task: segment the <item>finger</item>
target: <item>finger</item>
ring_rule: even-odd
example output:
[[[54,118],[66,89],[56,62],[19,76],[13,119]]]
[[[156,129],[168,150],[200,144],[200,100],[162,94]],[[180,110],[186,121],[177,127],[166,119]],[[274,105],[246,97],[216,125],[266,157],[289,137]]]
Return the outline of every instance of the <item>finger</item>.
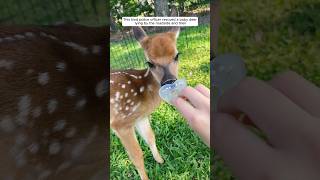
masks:
[[[296,73],[291,71],[283,73],[275,77],[269,82],[271,86],[278,90],[283,94],[293,101],[296,104],[315,117],[316,117],[320,118],[320,113],[319,109],[320,105],[320,89],[313,84],[303,78]]]
[[[230,113],[243,112],[252,120],[255,125],[265,132],[271,143],[277,146],[285,146],[294,141],[298,131],[303,127],[301,124],[301,119],[311,118],[310,115],[278,91],[267,84],[253,78],[246,78],[237,86],[228,92],[227,92],[219,99],[218,106],[218,111]]]
[[[214,115],[213,124],[213,130],[211,131],[213,140],[212,142],[214,147],[219,155],[223,158],[226,163],[233,171],[236,177],[240,179],[260,179],[261,175],[268,174],[264,171],[271,170],[274,166],[275,160],[274,155],[275,151],[269,146],[246,128],[237,120],[232,116],[225,114],[218,113]]]
[[[199,84],[194,88],[197,90],[203,95],[208,98],[210,98],[210,90],[208,88],[201,84]]]
[[[182,98],[179,97],[175,99],[172,102],[172,103],[181,113],[188,121],[189,122],[193,119],[196,114],[196,109],[188,102]]]
[[[207,106],[203,104],[208,101],[208,98],[207,98],[198,91],[196,89],[189,87],[187,87],[183,89],[179,95],[179,96],[186,97],[190,102],[190,103],[196,107],[200,107]]]

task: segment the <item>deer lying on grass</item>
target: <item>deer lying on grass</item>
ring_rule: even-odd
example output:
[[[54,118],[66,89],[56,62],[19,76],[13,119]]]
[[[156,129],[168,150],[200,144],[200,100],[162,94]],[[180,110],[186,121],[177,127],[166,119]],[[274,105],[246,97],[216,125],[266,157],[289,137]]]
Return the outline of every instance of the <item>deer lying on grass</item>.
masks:
[[[110,81],[110,111],[111,115],[110,124],[115,133],[120,139],[123,145],[127,151],[130,158],[137,169],[141,179],[145,180],[148,179],[144,166],[143,153],[139,145],[135,135],[135,128],[149,146],[155,160],[159,163],[163,163],[164,162],[156,147],[155,136],[150,124],[149,119],[150,114],[160,105],[161,100],[158,94],[160,86],[165,84],[174,82],[177,78],[178,70],[178,58],[179,54],[176,47],[176,43],[179,33],[179,28],[173,28],[169,32],[157,34],[152,36],[147,36],[143,29],[139,27],[134,27],[133,30],[135,37],[139,42],[145,53],[149,67],[143,70],[129,70],[115,71],[111,72]]]
[[[106,78],[107,74],[106,47],[108,28],[92,28],[75,25],[65,25],[61,26],[37,27],[0,27],[0,162],[0,179],[16,179],[20,180],[37,179],[107,179],[106,158],[107,149],[106,144],[107,136],[106,132],[107,104]]]

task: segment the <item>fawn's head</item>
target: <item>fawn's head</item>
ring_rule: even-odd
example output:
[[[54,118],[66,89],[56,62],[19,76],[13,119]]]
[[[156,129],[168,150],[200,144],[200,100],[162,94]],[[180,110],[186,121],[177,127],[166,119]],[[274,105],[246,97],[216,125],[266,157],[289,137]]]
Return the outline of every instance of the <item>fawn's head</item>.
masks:
[[[174,82],[177,78],[178,74],[178,63],[179,53],[176,46],[176,42],[179,35],[180,28],[174,27],[170,30],[168,32],[156,34],[149,37],[141,27],[133,27],[134,36],[139,42],[144,51],[147,62],[148,65],[152,74],[159,83],[163,85]]]

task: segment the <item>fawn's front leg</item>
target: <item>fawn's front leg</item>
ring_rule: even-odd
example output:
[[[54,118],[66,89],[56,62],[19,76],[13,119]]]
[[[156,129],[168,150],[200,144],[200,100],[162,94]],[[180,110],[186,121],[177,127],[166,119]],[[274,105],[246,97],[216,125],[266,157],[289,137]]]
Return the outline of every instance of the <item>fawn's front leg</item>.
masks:
[[[149,146],[151,151],[154,158],[158,163],[162,164],[164,161],[159,152],[158,151],[155,140],[155,136],[153,131],[150,125],[149,118],[147,117],[140,119],[136,122],[136,128],[138,132]]]
[[[129,156],[129,157],[135,166],[142,180],[147,180],[149,179],[146,173],[144,165],[143,153],[140,146],[138,142],[135,134],[134,127],[129,127],[131,128],[126,128],[115,130],[116,135],[117,135],[125,148],[126,149]]]

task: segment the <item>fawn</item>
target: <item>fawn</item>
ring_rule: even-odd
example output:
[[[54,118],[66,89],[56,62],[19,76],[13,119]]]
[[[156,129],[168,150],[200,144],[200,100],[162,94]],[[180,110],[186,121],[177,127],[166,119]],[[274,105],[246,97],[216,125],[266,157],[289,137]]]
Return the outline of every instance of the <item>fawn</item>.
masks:
[[[142,180],[148,179],[144,166],[143,153],[139,145],[135,135],[135,128],[149,146],[155,160],[159,163],[163,163],[164,161],[158,151],[156,145],[154,133],[150,125],[149,118],[150,114],[160,105],[161,100],[158,94],[160,86],[165,84],[174,82],[177,78],[178,72],[178,62],[179,54],[176,47],[176,41],[179,35],[180,28],[176,27],[172,28],[169,32],[161,33],[148,37],[141,27],[133,27],[134,36],[137,39],[144,51],[149,68],[142,70],[132,70],[112,71],[110,78],[110,113],[111,117],[110,121],[110,125],[114,132],[120,139],[134,165],[135,165]]]
[[[28,27],[0,26],[0,150],[0,179],[81,179],[85,180],[92,179],[107,179],[106,160],[107,147],[106,140],[108,135],[106,130],[107,106],[107,71],[106,50],[108,27],[86,27],[78,25],[62,25],[60,26],[33,26]]]

